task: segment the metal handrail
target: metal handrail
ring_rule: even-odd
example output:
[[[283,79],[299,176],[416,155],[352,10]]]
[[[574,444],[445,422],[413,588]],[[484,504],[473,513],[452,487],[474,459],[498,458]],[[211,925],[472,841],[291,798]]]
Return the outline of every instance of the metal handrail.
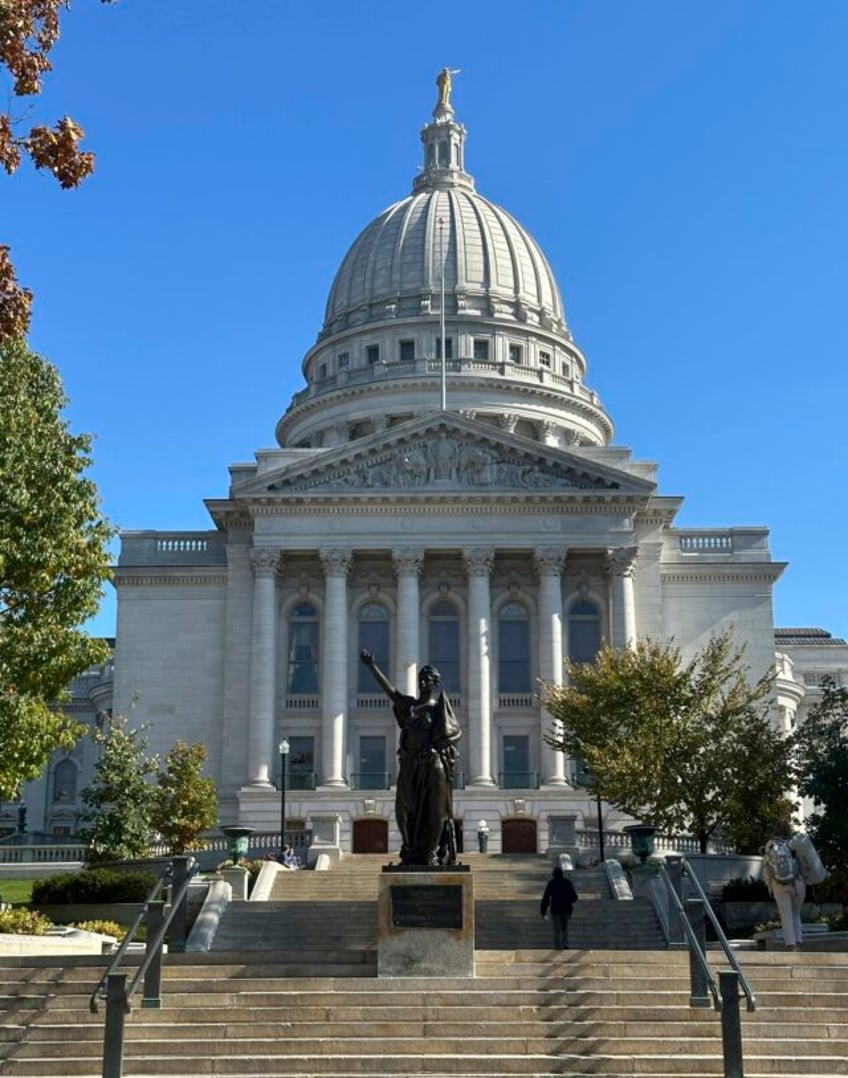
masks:
[[[151,903],[157,900],[165,885],[173,879],[174,868],[173,861],[161,873],[156,881],[108,967],[90,996],[89,1009],[92,1014],[99,1014],[99,1005],[102,998],[110,975],[118,969],[139,927],[149,910]],[[190,883],[198,868],[197,860],[189,858],[186,877],[178,891],[171,899],[170,908],[163,920],[153,940],[147,942],[145,958],[126,993],[125,1002],[125,1009],[128,1013],[131,1008],[131,998],[141,978],[146,972],[154,958],[158,954],[172,920],[188,890]]]
[[[712,924],[718,941],[729,963],[738,976],[741,989],[746,998],[746,1008],[750,1013],[756,1010],[756,1002],[754,994],[728,941],[712,907],[694,870],[684,857],[681,861],[682,870],[693,885],[699,897],[703,903],[704,909]]]
[[[658,873],[666,884],[667,890],[680,917],[681,923],[688,941],[690,954],[695,956],[703,974],[707,985],[713,998],[715,1009],[721,1011],[720,992],[714,976],[702,952],[696,936],[687,916],[682,903],[673,886],[664,865],[660,862],[657,867]]]

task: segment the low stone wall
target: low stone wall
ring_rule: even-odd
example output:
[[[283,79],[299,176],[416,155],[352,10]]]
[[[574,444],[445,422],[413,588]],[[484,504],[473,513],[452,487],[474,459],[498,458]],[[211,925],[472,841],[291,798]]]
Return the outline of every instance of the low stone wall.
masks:
[[[114,941],[111,937],[79,930],[71,930],[65,933],[50,934],[41,936],[33,936],[14,934],[0,934],[0,956],[60,955],[98,955],[108,954]]]

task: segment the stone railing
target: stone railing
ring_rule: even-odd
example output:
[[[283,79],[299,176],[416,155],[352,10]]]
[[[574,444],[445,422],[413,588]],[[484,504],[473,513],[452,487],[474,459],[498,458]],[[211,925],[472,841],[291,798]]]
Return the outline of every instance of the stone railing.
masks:
[[[679,535],[679,546],[682,553],[693,553],[697,554],[708,553],[733,554],[734,549],[732,536],[726,532],[687,532]]]
[[[498,708],[501,710],[532,710],[536,705],[536,700],[533,693],[499,693],[498,698]]]
[[[683,854],[700,853],[700,844],[698,839],[692,836],[658,835],[654,839],[654,850],[659,853],[668,852]],[[630,851],[631,843],[630,837],[625,831],[611,830],[603,830],[605,849]],[[599,848],[598,829],[578,829],[576,833],[576,843],[579,848]],[[733,852],[722,843],[710,842],[710,852],[723,854]]]
[[[226,565],[226,552],[222,537],[217,531],[199,532],[173,532],[138,531],[123,533],[118,567],[158,565],[164,566],[203,565]]]

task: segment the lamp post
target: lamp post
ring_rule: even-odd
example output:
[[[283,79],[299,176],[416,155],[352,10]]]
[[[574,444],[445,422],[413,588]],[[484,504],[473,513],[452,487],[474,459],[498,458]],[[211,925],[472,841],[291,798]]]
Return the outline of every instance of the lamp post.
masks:
[[[286,777],[288,756],[290,749],[289,741],[283,737],[278,746],[281,759],[281,822],[280,826],[281,838],[280,842],[282,850],[286,843],[285,833],[286,823]]]

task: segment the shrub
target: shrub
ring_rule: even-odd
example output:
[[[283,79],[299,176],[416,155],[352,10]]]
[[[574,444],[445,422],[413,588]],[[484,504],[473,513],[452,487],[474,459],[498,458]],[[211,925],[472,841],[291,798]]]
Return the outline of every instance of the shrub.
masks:
[[[31,935],[43,935],[53,926],[50,920],[37,912],[23,908],[16,908],[0,912],[0,933]]]
[[[77,922],[73,922],[70,927],[90,932],[108,936],[115,937],[118,942],[122,941],[127,932],[127,928],[113,921],[104,919],[96,919]]]
[[[838,913],[833,914],[826,918],[830,931],[848,931],[848,910],[844,910]]]
[[[143,902],[154,885],[156,877],[151,871],[129,872],[101,868],[84,870],[77,873],[64,873],[37,882],[33,889],[32,906],[96,903]]]
[[[771,897],[764,881],[751,877],[743,878],[739,877],[728,882],[722,889],[722,900],[728,902],[751,902],[770,901]]]

